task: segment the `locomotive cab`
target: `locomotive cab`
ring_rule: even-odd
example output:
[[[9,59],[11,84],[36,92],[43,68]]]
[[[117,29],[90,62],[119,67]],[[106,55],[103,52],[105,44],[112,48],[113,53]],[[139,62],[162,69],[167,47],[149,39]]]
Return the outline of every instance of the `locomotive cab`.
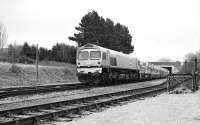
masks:
[[[101,57],[106,58],[103,56],[105,56],[104,52],[98,47],[94,45],[90,44],[86,44],[85,46],[78,48],[77,53],[77,73],[79,81],[83,82],[92,81],[93,81],[99,77],[102,72],[102,64],[106,63],[105,62],[105,60]]]
[[[82,49],[84,50],[80,50],[78,53],[77,66],[80,67],[99,67],[101,64],[101,51],[93,49]]]

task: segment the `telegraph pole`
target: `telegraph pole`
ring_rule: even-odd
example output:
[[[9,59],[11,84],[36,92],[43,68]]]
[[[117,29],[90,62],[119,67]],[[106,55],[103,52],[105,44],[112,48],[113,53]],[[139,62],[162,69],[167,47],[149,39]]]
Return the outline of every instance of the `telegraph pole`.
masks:
[[[195,86],[195,90],[198,90],[197,77],[197,56],[195,59],[195,63],[194,76]]]
[[[64,46],[65,48],[64,44],[62,47],[62,51],[63,63],[64,61]]]
[[[37,83],[39,80],[38,67],[38,43],[36,46],[36,73]]]
[[[11,62],[13,66],[14,64],[14,48],[12,44],[11,46]]]
[[[187,61],[183,62],[185,63],[184,67],[185,65],[185,73],[187,73],[187,68],[186,64],[187,66]]]

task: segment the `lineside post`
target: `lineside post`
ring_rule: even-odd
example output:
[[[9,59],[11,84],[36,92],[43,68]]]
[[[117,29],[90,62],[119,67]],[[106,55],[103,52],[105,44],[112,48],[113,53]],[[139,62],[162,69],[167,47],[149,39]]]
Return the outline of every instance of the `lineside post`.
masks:
[[[186,78],[184,76],[182,82],[180,79],[181,83],[181,86],[185,85],[184,84],[184,82]]]
[[[38,43],[36,46],[36,73],[37,83],[39,79],[38,68]]]
[[[167,77],[167,92],[169,92],[168,87],[169,89],[169,74]]]
[[[192,76],[192,90],[194,93],[195,90],[195,86],[194,88],[195,82],[195,78],[196,77]]]
[[[185,65],[185,72],[183,73],[187,73],[187,61],[183,62],[185,63],[184,67]]]
[[[171,82],[171,77],[172,76],[168,75],[167,80],[167,92],[171,91],[170,90]]]
[[[171,84],[170,88],[172,88],[172,91],[174,86],[175,80],[173,74],[172,73]]]
[[[195,90],[199,90],[198,89],[197,76],[197,56],[195,59],[195,70],[194,74],[195,84]]]

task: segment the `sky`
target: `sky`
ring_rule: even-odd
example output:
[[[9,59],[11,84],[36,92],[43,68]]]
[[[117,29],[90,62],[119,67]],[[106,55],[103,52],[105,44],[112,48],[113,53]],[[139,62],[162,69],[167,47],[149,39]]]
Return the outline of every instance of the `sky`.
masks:
[[[178,60],[183,62],[185,55],[192,52],[196,52],[200,50],[200,0],[0,0],[0,21],[6,26],[8,35],[8,43],[13,43],[22,44],[26,41],[31,44],[39,44],[39,46],[50,48],[58,42],[63,42],[72,45],[76,44],[72,41],[68,40],[68,37],[76,33],[75,26],[77,26],[84,15],[93,10],[97,11],[99,15],[112,20],[116,23],[118,22],[128,27],[131,35],[132,35],[132,43],[135,47],[134,51],[131,55],[136,57],[143,61],[156,61],[161,58],[170,58],[175,61]]]

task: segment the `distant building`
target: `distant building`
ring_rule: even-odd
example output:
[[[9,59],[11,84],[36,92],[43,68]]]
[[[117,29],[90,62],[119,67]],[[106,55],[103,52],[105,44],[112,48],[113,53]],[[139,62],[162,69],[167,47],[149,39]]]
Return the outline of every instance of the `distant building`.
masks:
[[[150,63],[155,65],[161,67],[168,69],[170,72],[171,73],[175,73],[179,72],[181,67],[181,63],[178,61],[174,62],[150,62]]]

